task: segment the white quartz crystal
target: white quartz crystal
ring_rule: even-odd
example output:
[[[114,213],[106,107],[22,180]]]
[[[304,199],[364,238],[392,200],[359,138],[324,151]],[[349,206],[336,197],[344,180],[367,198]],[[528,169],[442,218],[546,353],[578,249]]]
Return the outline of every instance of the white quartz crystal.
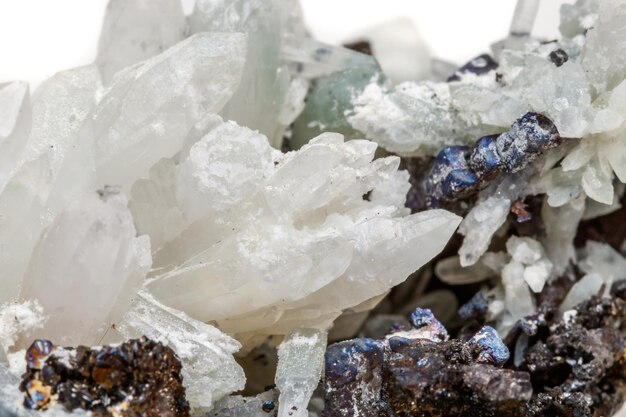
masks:
[[[499,332],[505,336],[517,320],[535,313],[536,303],[533,293],[540,293],[553,275],[554,267],[541,243],[533,238],[512,236],[506,241],[507,254],[501,253],[486,253],[482,261],[495,271],[501,273],[502,287],[497,286],[491,291],[494,299],[490,303],[489,309],[491,318],[497,318],[497,327]]]
[[[183,364],[183,380],[186,390],[186,396],[193,408],[208,408],[225,395],[243,389],[245,384],[245,377],[241,368],[234,359],[232,355],[240,349],[241,344],[212,326],[192,319],[182,312],[164,306],[147,293],[141,292],[133,299],[132,306],[117,326],[118,330],[127,338],[136,338],[143,335],[169,345],[177,354]]]
[[[485,280],[493,275],[492,271],[482,263],[477,263],[473,265],[465,267],[461,266],[460,256],[453,256],[440,260],[435,267],[435,272],[438,278],[444,282],[451,285],[463,285],[480,282]]]
[[[0,282],[0,302],[4,302],[18,295],[20,283],[29,261],[29,257],[43,230],[67,204],[93,188],[93,150],[87,141],[80,143],[83,138],[83,124],[95,103],[95,97],[100,85],[100,79],[95,67],[90,66],[61,72],[43,83],[36,91],[32,100],[32,126],[28,139],[29,145],[20,161],[0,193],[0,269],[3,273]]]
[[[268,413],[263,407],[265,403],[272,403],[275,408],[278,404],[277,399],[277,391],[273,389],[259,394],[253,397],[246,397],[238,395],[229,396],[216,403],[213,411],[211,411],[211,415],[215,417],[267,417]]]
[[[461,219],[440,209],[409,216],[403,205],[407,187],[406,174],[396,172],[399,161],[395,156],[372,161],[376,145],[366,141],[344,142],[341,135],[325,134],[313,140],[299,151],[282,154],[271,149],[265,137],[227,121],[215,128],[191,148],[188,156],[175,170],[176,181],[168,181],[175,188],[176,202],[189,226],[154,253],[154,267],[148,287],[159,300],[204,321],[213,320],[223,329],[251,345],[255,344],[259,335],[286,334],[296,325],[325,329],[344,310],[384,293],[441,250]],[[385,189],[398,190],[385,198],[378,197]],[[361,198],[372,189],[371,202]],[[211,155],[221,155],[215,161]],[[137,213],[139,220],[145,214]]]
[[[38,335],[62,345],[73,346],[80,344],[91,345],[98,344],[112,324],[119,319],[129,306],[131,297],[138,291],[151,263],[149,241],[147,237],[136,238],[136,233],[125,197],[116,190],[107,189],[91,193],[69,205],[46,230],[34,251],[22,284],[20,298],[26,300],[38,300],[47,317],[45,325]]]
[[[605,283],[603,277],[598,274],[593,273],[591,274],[587,274],[574,284],[559,307],[559,311],[563,313],[573,308],[580,303],[599,293],[600,290]]]
[[[149,168],[162,158],[173,157],[181,148],[186,137],[194,126],[209,114],[220,111],[228,101],[239,85],[245,59],[246,37],[238,33],[202,33],[190,37],[157,56],[125,70],[117,76],[113,84],[108,88],[95,110],[93,118],[93,132],[95,143],[96,169],[99,186],[110,185],[120,185],[128,192],[136,179],[147,176]]]
[[[608,244],[598,242],[589,240],[582,251],[579,266],[582,271],[588,274],[595,274],[601,277],[607,286],[607,291],[614,282],[626,279],[626,259],[621,254]]]
[[[104,82],[108,84],[116,73],[125,68],[156,55],[184,39],[186,33],[187,25],[180,0],[111,0],[108,4],[100,38],[96,63],[100,69]]]
[[[469,142],[477,137],[479,130],[471,128],[478,123],[476,116],[458,117],[453,104],[449,85],[445,83],[433,83],[427,82],[419,84],[406,82],[393,87],[379,84],[377,78],[358,96],[353,98],[354,108],[353,113],[349,115],[348,120],[353,127],[378,143],[388,151],[406,154],[415,153],[418,149],[426,153],[434,154],[444,146],[460,142]]]
[[[310,329],[295,329],[288,334],[283,342],[278,346],[278,354],[279,358],[275,382],[280,393],[279,400],[278,417],[304,417],[308,416],[307,407],[310,399],[320,380],[324,366],[324,354],[327,343],[327,336],[325,331]]]
[[[502,281],[505,293],[505,305],[507,310],[514,319],[518,319],[531,314],[535,311],[535,305],[528,286],[525,280],[524,274],[525,270],[524,266],[520,261],[512,260],[504,268],[502,272]]]
[[[536,293],[541,292],[546,282],[552,273],[553,267],[552,262],[548,259],[544,249],[540,242],[531,238],[523,237],[511,236],[507,241],[506,245],[508,253],[511,255],[512,261],[516,263],[515,269],[518,268],[517,264],[522,265],[523,269],[522,276],[532,291]]]
[[[461,266],[469,266],[475,264],[486,251],[493,235],[505,222],[509,212],[511,203],[510,199],[491,197],[486,200],[476,205],[464,219],[458,231],[465,236],[462,246],[459,251]]]
[[[549,258],[553,265],[555,274],[559,275],[563,273],[571,261],[576,261],[576,255],[573,243],[576,235],[578,224],[582,218],[585,208],[585,200],[584,196],[579,196],[578,198],[560,207],[551,207],[546,200],[543,206],[541,213],[544,220],[546,231],[546,236],[543,242]]]
[[[27,144],[29,131],[31,126],[31,114],[30,97],[28,84],[18,81],[5,84],[0,84],[0,108],[3,110],[0,114],[0,191],[3,189],[13,170],[19,161]]]
[[[304,95],[292,91],[298,88],[299,81],[294,85],[285,60],[282,54],[282,47],[287,36],[303,36],[305,32],[298,1],[292,0],[198,0],[189,19],[191,33],[208,32],[239,32],[247,34],[247,44],[246,65],[242,77],[241,84],[232,98],[221,112],[225,119],[233,120],[242,125],[261,132],[269,138],[273,146],[279,147],[282,142],[285,127],[289,125],[297,115],[297,111],[291,117],[284,121],[282,111],[285,105],[292,106],[294,93],[298,103],[304,103]]]

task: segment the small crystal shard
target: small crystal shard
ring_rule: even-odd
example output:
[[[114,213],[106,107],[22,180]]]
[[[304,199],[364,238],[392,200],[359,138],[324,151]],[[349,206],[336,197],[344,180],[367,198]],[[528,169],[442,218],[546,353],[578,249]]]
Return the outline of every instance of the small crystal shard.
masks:
[[[327,336],[325,331],[306,329],[300,329],[290,332],[278,348],[278,355],[279,359],[276,374],[276,386],[280,392],[278,412],[278,417],[307,416],[307,406],[312,395],[318,384],[321,377],[324,363],[324,353],[327,343]]]

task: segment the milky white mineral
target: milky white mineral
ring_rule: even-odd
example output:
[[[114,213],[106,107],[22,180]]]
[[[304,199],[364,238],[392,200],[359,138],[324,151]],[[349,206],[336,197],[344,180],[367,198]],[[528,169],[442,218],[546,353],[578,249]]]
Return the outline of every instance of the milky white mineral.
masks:
[[[553,267],[552,262],[548,259],[544,249],[541,243],[531,238],[520,238],[516,236],[511,236],[506,244],[507,250],[511,256],[513,261],[521,263],[524,267],[523,278],[534,293],[540,293],[546,282],[552,273]]]
[[[39,301],[47,317],[44,327],[37,336],[53,340],[57,343],[69,346],[82,344],[90,346],[99,344],[111,324],[115,323],[128,308],[132,295],[138,291],[151,264],[149,239],[146,235],[137,238],[131,215],[127,207],[127,199],[116,190],[106,189],[87,195],[71,204],[61,212],[43,234],[40,241],[34,250],[22,284],[20,299]]]
[[[11,302],[4,305],[0,311],[0,366],[9,366],[8,357],[17,350],[18,342],[24,342],[17,338],[31,339],[43,326],[46,321],[42,307],[37,300],[29,300],[22,303]]]
[[[127,193],[138,178],[146,176],[150,167],[163,158],[171,158],[179,151],[192,128],[209,114],[220,111],[232,96],[239,84],[245,59],[246,37],[238,33],[202,33],[190,37],[157,56],[127,69],[116,77],[114,82],[106,91],[93,112],[93,133],[98,185],[120,185]]]
[[[104,82],[108,84],[118,71],[159,54],[184,39],[187,31],[187,24],[182,7],[182,3],[178,0],[111,0],[108,4],[99,41],[98,52],[96,63],[100,69]]]
[[[278,412],[278,417],[301,416],[308,417],[307,408],[309,401],[321,378],[324,365],[324,353],[327,345],[326,332],[313,329],[293,329],[278,348],[279,361],[276,373],[276,385],[280,393]]]
[[[577,227],[583,216],[585,209],[585,200],[584,196],[580,196],[560,207],[553,207],[546,201],[543,206],[541,213],[544,220],[546,231],[546,236],[543,243],[549,258],[553,265],[555,275],[561,275],[572,261],[576,262],[576,255],[574,245],[574,239],[576,235]]]
[[[594,241],[588,241],[586,245],[582,251],[582,255],[579,264],[580,269],[587,274],[596,274],[602,277],[608,289],[614,282],[626,279],[626,259],[617,251],[611,246],[607,244]]]
[[[281,120],[281,110],[286,103],[287,97],[300,82],[292,77],[287,67],[287,63],[281,52],[287,37],[303,37],[305,31],[298,2],[289,0],[198,0],[189,19],[191,33],[207,32],[238,32],[247,34],[246,55],[246,64],[241,80],[241,84],[221,113],[224,118],[261,132],[269,138],[272,145],[279,148],[282,142],[284,130],[293,120]],[[299,98],[304,102],[304,93]]]
[[[253,397],[247,397],[236,395],[226,397],[217,403],[212,411],[212,415],[216,417],[265,417],[274,411],[278,405],[276,389],[273,389],[259,394]]]
[[[0,119],[0,190],[4,187],[8,178],[15,167],[21,156],[27,143],[27,139],[30,127],[30,99],[29,88],[27,83],[17,81],[12,83],[0,84],[0,106],[3,110]]]
[[[588,299],[592,296],[598,295],[605,282],[602,276],[598,274],[593,273],[587,274],[574,284],[559,307],[559,312],[564,313],[573,308],[579,303]]]
[[[487,267],[480,262],[470,266],[466,267],[461,266],[460,256],[453,256],[440,260],[435,267],[435,274],[444,282],[451,285],[463,285],[475,283],[483,281],[487,279],[493,275],[493,272]]]
[[[27,112],[32,113],[32,121],[28,127],[29,136],[21,139],[29,143],[21,160],[18,155],[11,156],[19,161],[14,171],[8,173],[8,180],[0,193],[0,268],[3,273],[0,282],[0,302],[5,302],[18,295],[20,283],[29,261],[33,249],[43,230],[68,203],[90,191],[95,191],[93,179],[93,158],[90,147],[77,146],[83,125],[95,102],[95,96],[100,86],[100,77],[94,66],[88,66],[59,73],[43,83],[35,92],[32,101],[32,108]]]
[[[490,197],[486,200],[476,205],[464,219],[458,231],[465,236],[462,246],[459,251],[461,266],[469,266],[475,264],[486,251],[493,235],[504,223],[510,210],[511,200],[504,198]]]
[[[502,287],[498,286],[491,290],[492,298],[489,307],[489,312],[491,319],[498,318],[498,331],[502,334],[506,334],[514,323],[519,319],[533,314],[536,309],[536,302],[533,293],[540,293],[553,276],[554,266],[541,243],[533,238],[512,236],[506,242],[507,253],[487,253],[483,258],[483,263],[495,271],[501,274],[501,281]]]
[[[189,155],[176,169],[176,181],[169,181],[176,188],[177,205],[188,221],[188,227],[154,254],[154,268],[147,288],[164,303],[184,311],[197,319],[216,321],[222,329],[242,340],[255,340],[259,335],[286,334],[297,324],[325,330],[344,310],[385,292],[390,286],[402,281],[413,271],[441,249],[458,224],[459,218],[440,209],[406,217],[403,201],[408,186],[405,173],[396,171],[400,160],[394,157],[373,160],[376,145],[366,141],[344,142],[340,135],[326,134],[313,140],[299,151],[283,154],[271,149],[265,137],[227,121],[217,127],[191,148]],[[382,259],[396,259],[391,268],[382,266]],[[220,155],[219,161],[212,162],[202,155]],[[371,202],[361,197],[372,190]]]

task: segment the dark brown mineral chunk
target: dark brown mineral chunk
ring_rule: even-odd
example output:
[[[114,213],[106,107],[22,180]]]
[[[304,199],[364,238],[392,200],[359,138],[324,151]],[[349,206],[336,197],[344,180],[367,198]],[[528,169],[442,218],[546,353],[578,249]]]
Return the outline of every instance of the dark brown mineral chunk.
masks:
[[[24,406],[31,409],[44,410],[54,404],[60,404],[69,410],[80,409],[92,411],[94,416],[137,417],[189,417],[189,406],[185,398],[185,390],[182,384],[181,365],[180,361],[172,349],[162,344],[143,337],[135,340],[129,340],[119,345],[93,349],[82,346],[75,348],[64,348],[53,346],[51,342],[37,339],[26,352],[27,371],[24,375],[20,388],[25,394]]]
[[[562,285],[558,281],[552,288],[563,293],[559,298],[552,294],[545,295],[536,315],[523,318],[512,328],[507,339],[508,349],[493,327],[485,326],[469,338],[447,340],[447,336],[433,337],[443,333],[433,316],[419,309],[413,314],[429,318],[428,326],[422,326],[420,320],[412,320],[413,329],[389,334],[381,340],[356,339],[331,345],[326,353],[325,400],[324,417],[339,417],[355,415],[362,417],[432,417],[436,416],[509,417],[596,417],[613,415],[624,401],[626,390],[626,368],[625,351],[626,283],[614,284],[611,297],[593,297],[564,314],[558,310],[557,298],[561,299],[570,287]],[[480,299],[469,303],[482,310]],[[508,350],[515,347],[517,352],[511,359]],[[469,306],[467,317],[474,317]]]

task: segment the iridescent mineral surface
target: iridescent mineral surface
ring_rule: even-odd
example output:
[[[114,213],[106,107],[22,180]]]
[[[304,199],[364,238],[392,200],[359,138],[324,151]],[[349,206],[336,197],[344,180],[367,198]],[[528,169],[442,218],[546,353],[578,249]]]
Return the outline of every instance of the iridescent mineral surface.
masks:
[[[92,411],[94,416],[110,417],[143,416],[189,417],[189,405],[185,398],[185,390],[182,385],[181,364],[173,349],[145,338],[129,340],[119,345],[91,349],[80,345],[75,349],[54,346],[50,341],[42,339],[36,340],[26,351],[27,372],[23,376],[20,388],[24,393],[24,406],[29,409],[44,410],[57,403],[69,410],[80,409]]]

